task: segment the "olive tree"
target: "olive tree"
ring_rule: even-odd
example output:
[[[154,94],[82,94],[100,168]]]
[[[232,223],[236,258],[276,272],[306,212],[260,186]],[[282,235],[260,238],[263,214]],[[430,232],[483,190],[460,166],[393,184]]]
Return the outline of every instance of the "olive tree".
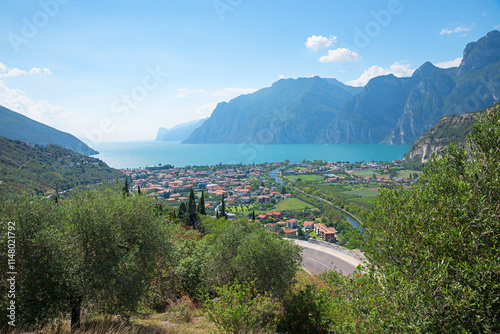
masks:
[[[25,196],[11,200],[2,206],[1,221],[15,221],[17,228],[17,272],[18,294],[16,299],[20,321],[29,325],[38,324],[42,325],[70,310],[72,327],[79,327],[81,306],[100,312],[128,315],[135,310],[156,270],[167,260],[170,249],[168,231],[163,220],[155,210],[156,200],[143,196],[126,196],[109,189],[79,192],[70,199],[62,200],[57,204],[46,198]],[[2,262],[5,255],[5,247],[2,247]]]
[[[241,220],[229,223],[206,236],[202,241],[206,245],[204,257],[203,281],[210,286],[221,286],[238,280],[244,282],[255,279],[255,286],[259,292],[267,292],[276,297],[281,297],[292,282],[301,260],[300,247],[292,242],[281,238],[275,234],[267,231],[258,224]]]

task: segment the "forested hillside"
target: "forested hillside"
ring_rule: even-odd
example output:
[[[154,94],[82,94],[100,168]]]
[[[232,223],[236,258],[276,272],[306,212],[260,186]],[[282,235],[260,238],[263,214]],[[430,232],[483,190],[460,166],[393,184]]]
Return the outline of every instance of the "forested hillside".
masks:
[[[120,171],[109,167],[101,160],[83,155],[56,145],[41,146],[31,145],[20,140],[16,140],[0,137],[0,198],[4,198],[13,193],[24,191],[46,194],[53,193],[56,189],[65,190],[80,184],[84,185],[120,179],[123,175]]]

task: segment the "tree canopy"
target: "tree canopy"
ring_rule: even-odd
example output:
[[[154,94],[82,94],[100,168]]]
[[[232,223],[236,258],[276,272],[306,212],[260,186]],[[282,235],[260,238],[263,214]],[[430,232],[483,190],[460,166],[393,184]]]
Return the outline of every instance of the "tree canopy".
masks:
[[[94,310],[106,313],[127,315],[134,312],[150,281],[156,268],[166,264],[169,258],[170,248],[168,233],[160,217],[155,210],[157,202],[148,196],[125,196],[110,189],[104,189],[78,193],[72,198],[55,203],[50,199],[25,195],[17,197],[1,204],[0,221],[11,221],[16,223],[16,255],[17,285],[16,302],[20,324],[44,324],[71,310],[73,325],[78,325],[81,306],[91,306]],[[1,270],[6,273],[7,253],[2,246],[1,261]],[[1,298],[2,314],[6,309],[7,299]],[[2,224],[2,238],[6,237],[6,224]],[[2,293],[7,296],[6,287],[2,284]]]
[[[419,182],[409,189],[385,189],[369,220],[365,225],[369,245],[368,256],[372,263],[376,264],[384,278],[386,298],[392,293],[393,302],[398,314],[405,322],[415,325],[421,332],[500,332],[500,128],[500,111],[496,110],[480,116],[472,134],[468,138],[468,147],[460,147],[455,144],[450,145],[441,159],[434,158],[424,170]]]

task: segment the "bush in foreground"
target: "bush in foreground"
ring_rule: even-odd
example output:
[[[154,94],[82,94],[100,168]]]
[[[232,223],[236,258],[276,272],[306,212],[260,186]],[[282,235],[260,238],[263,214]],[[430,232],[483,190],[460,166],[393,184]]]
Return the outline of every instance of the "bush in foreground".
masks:
[[[237,279],[234,283],[230,283],[222,287],[216,288],[218,298],[206,300],[206,312],[207,318],[215,323],[218,329],[226,333],[255,333],[274,332],[275,322],[275,313],[277,305],[267,293],[262,294],[258,292],[255,285],[255,281],[239,283]]]

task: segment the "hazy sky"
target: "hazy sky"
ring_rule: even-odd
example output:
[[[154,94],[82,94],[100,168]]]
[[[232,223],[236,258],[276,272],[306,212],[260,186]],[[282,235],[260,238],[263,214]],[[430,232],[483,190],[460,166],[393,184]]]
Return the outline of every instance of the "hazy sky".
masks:
[[[263,1],[237,0],[129,1],[26,0],[22,1],[2,1],[0,7],[0,104],[59,129],[70,132],[88,142],[153,140],[160,125],[168,128],[180,123],[209,116],[216,104],[270,85],[281,78],[292,78],[313,76],[334,77],[345,83],[361,86],[374,76],[392,73],[398,76],[408,76],[426,60],[443,67],[457,66],[467,43],[477,40],[493,29],[500,29],[500,0],[469,1],[459,0],[345,0],[305,1],[283,0]]]

